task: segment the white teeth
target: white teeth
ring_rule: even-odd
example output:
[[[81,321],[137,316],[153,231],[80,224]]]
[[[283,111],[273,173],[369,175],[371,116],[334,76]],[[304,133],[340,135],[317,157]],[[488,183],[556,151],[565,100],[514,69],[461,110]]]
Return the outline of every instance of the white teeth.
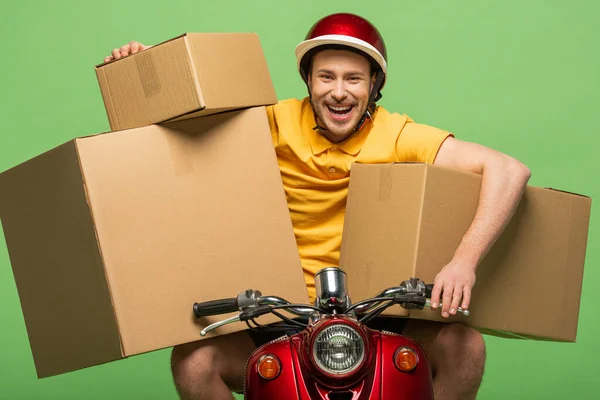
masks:
[[[347,107],[343,107],[327,106],[332,110],[337,112],[341,112],[348,111],[352,108],[351,106]]]

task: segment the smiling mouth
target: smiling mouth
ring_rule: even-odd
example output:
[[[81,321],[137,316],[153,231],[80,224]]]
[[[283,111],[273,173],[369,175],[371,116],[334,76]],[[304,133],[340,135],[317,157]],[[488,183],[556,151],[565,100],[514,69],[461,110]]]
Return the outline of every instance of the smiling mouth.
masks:
[[[334,117],[341,118],[347,117],[351,112],[353,110],[354,106],[350,105],[351,106],[337,106],[327,105],[327,107],[330,112]]]

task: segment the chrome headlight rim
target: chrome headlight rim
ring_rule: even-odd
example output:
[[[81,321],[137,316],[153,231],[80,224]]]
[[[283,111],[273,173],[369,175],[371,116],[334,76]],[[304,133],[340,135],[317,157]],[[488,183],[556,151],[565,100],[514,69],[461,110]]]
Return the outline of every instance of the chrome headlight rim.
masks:
[[[310,343],[310,352],[312,364],[316,367],[316,369],[325,375],[330,377],[339,378],[349,377],[359,371],[366,361],[368,349],[368,344],[367,339],[363,331],[359,325],[341,320],[333,321],[329,320],[329,322],[324,324],[312,333]],[[317,340],[330,329],[333,329],[338,328],[347,329],[354,332],[358,340],[360,340],[361,350],[362,350],[359,358],[352,366],[343,370],[337,371],[328,368],[321,363],[317,354]]]

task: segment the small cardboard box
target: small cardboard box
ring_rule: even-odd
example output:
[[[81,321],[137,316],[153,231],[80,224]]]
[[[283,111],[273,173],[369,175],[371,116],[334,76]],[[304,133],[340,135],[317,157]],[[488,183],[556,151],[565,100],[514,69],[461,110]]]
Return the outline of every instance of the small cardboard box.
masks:
[[[355,164],[352,169],[340,261],[341,267],[347,272],[351,298],[355,301],[372,296],[411,277],[416,277],[431,283],[436,275],[452,258],[463,236],[471,224],[478,205],[481,176],[426,164],[389,164],[367,165]],[[591,204],[591,198],[560,191],[529,186],[511,222],[478,268],[476,284],[473,291],[469,318],[459,315],[444,320],[437,310],[410,311],[411,318],[449,322],[458,321],[485,330],[511,333],[528,337],[562,341],[575,341],[576,337]],[[407,312],[398,306],[388,309],[387,315],[408,316]]]
[[[208,324],[232,315],[207,317],[197,321],[191,310],[194,302],[233,297],[248,288],[260,290],[264,295],[277,295],[296,303],[308,303],[308,296],[265,109],[261,107],[189,120],[79,138],[73,140],[0,174],[0,215],[38,375],[44,377],[200,339],[199,331]],[[246,324],[239,322],[218,329],[206,337],[247,329]],[[269,317],[263,323],[277,320]]]
[[[263,51],[258,36],[250,33],[188,33],[136,54],[96,67],[96,73],[112,131],[127,129],[184,118],[192,118],[230,110],[275,104],[277,100]]]

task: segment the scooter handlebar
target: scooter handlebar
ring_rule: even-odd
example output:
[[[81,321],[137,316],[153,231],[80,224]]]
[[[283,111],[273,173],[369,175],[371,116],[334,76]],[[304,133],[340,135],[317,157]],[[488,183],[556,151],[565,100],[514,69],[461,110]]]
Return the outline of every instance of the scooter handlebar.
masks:
[[[238,310],[238,298],[228,298],[226,299],[222,299],[198,303],[194,303],[193,308],[194,315],[197,317],[216,315],[239,311]]]

